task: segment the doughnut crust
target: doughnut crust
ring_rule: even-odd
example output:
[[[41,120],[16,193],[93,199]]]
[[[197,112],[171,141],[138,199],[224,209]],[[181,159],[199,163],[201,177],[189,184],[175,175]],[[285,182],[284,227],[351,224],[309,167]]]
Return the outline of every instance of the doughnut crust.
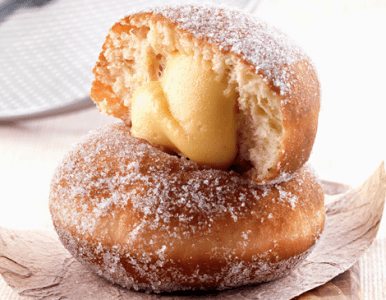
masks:
[[[193,289],[223,289],[275,279],[286,275],[308,255],[320,236],[323,229],[325,215],[323,192],[314,174],[306,167],[301,168],[291,180],[276,184],[262,186],[244,178],[237,172],[202,168],[194,162],[162,151],[144,140],[131,138],[130,127],[123,123],[103,127],[89,134],[67,154],[56,171],[52,182],[50,196],[50,208],[54,225],[63,244],[73,256],[100,275],[115,283],[131,288],[158,292]]]
[[[173,5],[151,8],[130,14],[123,18],[110,29],[98,61],[94,69],[95,79],[92,86],[91,97],[102,111],[122,119],[127,124],[131,123],[130,109],[132,96],[136,89],[148,81],[159,81],[171,55],[177,52],[186,55],[190,55],[211,65],[213,70],[221,77],[228,77],[229,89],[235,89],[238,95],[235,110],[237,121],[237,140],[238,154],[234,164],[234,169],[242,169],[245,177],[262,184],[279,182],[288,178],[302,166],[309,158],[317,130],[320,101],[320,90],[319,83],[313,64],[307,55],[284,34],[259,19],[236,10],[204,4],[195,5]]]

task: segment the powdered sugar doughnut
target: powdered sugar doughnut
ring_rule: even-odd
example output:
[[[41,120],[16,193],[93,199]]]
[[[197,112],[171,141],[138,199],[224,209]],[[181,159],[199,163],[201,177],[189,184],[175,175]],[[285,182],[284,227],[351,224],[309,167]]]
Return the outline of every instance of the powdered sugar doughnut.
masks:
[[[279,184],[262,186],[244,178],[237,172],[202,168],[194,162],[166,153],[144,141],[130,136],[130,128],[123,123],[105,126],[89,134],[67,154],[56,171],[51,185],[50,208],[54,225],[63,244],[73,256],[100,275],[115,283],[138,290],[167,291],[194,289],[222,289],[271,280],[286,275],[308,255],[320,236],[323,228],[325,215],[322,190],[312,172],[305,166],[290,180]]]
[[[242,12],[215,6],[198,4],[196,5],[173,5],[151,8],[130,14],[123,18],[110,29],[98,61],[94,70],[95,76],[91,96],[103,112],[120,118],[128,124],[131,123],[131,104],[133,93],[146,82],[160,80],[172,53],[178,53],[195,57],[211,65],[216,74],[227,77],[229,86],[237,92],[236,112],[237,128],[237,157],[234,164],[234,169],[242,169],[245,177],[250,178],[259,183],[272,183],[287,179],[308,160],[316,135],[320,102],[320,87],[314,67],[307,55],[284,34],[260,20]]]

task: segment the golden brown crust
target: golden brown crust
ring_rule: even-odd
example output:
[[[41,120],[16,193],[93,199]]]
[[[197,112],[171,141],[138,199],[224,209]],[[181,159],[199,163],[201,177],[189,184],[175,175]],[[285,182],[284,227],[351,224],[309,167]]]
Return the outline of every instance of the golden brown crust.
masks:
[[[65,247],[78,259],[107,279],[127,287],[158,291],[168,291],[190,289],[221,289],[270,280],[283,276],[299,264],[312,249],[322,232],[325,214],[322,188],[309,168],[303,168],[289,181],[270,186],[259,186],[243,178],[237,172],[202,169],[196,163],[163,152],[144,141],[130,137],[128,126],[122,123],[104,127],[90,134],[66,156],[56,172],[51,186],[50,209],[57,232]]]
[[[281,130],[282,134],[278,146],[274,150],[275,160],[266,168],[260,169],[258,165],[263,162],[256,162],[254,157],[241,158],[248,162],[240,162],[245,165],[251,164],[253,168],[244,175],[258,183],[280,182],[299,169],[309,158],[316,135],[320,105],[320,87],[315,70],[309,58],[281,32],[259,20],[235,11],[229,11],[223,8],[202,6],[198,7],[182,6],[177,5],[146,10],[128,15],[113,26],[106,39],[99,61],[94,69],[95,79],[92,89],[91,98],[105,111],[130,123],[130,108],[124,105],[122,99],[114,94],[113,88],[107,84],[116,80],[111,78],[110,70],[119,67],[110,65],[105,55],[110,55],[113,50],[122,47],[121,38],[126,35],[134,34],[145,38],[151,27],[164,26],[178,32],[178,36],[190,41],[194,48],[204,52],[208,49],[223,55],[230,55],[233,60],[244,64],[246,72],[258,77],[262,84],[266,86],[272,95],[280,96]],[[205,25],[193,23],[194,18],[200,19]],[[216,15],[220,21],[213,20],[210,15]],[[264,147],[264,146],[252,144],[252,147]],[[246,135],[257,135],[252,131]],[[245,118],[253,119],[254,115]],[[254,128],[256,132],[260,129]]]

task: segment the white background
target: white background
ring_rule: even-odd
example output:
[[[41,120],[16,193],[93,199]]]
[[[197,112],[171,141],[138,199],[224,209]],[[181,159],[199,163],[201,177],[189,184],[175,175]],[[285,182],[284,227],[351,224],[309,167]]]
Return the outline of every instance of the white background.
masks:
[[[316,142],[310,161],[322,179],[344,183],[354,187],[359,185],[370,176],[386,157],[386,122],[385,113],[386,91],[386,0],[342,0],[338,1],[326,0],[261,0],[255,13],[283,30],[302,46],[313,60],[319,75],[322,88],[322,108]],[[84,110],[59,117],[6,124],[0,125],[0,227],[19,229],[38,229],[51,228],[51,222],[48,210],[49,185],[54,169],[71,145],[90,130],[115,121],[114,119],[100,114],[94,106]],[[81,87],[91,85],[91,81],[87,83],[82,81],[80,87],[76,92],[81,96],[87,97],[87,91],[82,92]],[[383,221],[379,238],[385,238],[386,225]],[[7,299],[18,299],[8,291],[3,292],[0,286],[0,295],[8,293]],[[88,49],[94,53],[99,52],[101,45],[96,49]],[[50,87],[51,93],[56,87]]]

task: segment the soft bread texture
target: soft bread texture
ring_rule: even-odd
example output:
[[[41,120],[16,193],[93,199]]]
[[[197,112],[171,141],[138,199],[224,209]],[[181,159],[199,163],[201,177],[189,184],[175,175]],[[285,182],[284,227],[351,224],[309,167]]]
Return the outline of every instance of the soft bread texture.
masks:
[[[131,121],[130,108],[132,96],[136,89],[146,82],[159,80],[171,54],[178,52],[185,55],[191,55],[212,65],[213,70],[220,76],[228,76],[229,88],[235,89],[238,95],[235,110],[237,121],[238,155],[234,164],[234,169],[242,170],[245,178],[250,178],[259,183],[274,183],[287,179],[305,163],[309,158],[316,134],[320,104],[320,89],[316,73],[311,61],[300,48],[290,41],[284,34],[260,20],[244,13],[226,8],[207,5],[172,5],[156,8],[151,8],[127,15],[111,28],[108,35],[98,62],[94,69],[95,77],[90,97],[95,101],[102,111],[120,118],[129,125]]]
[[[73,256],[102,276],[113,282],[139,290],[168,291],[195,289],[223,289],[248,284],[272,280],[286,275],[306,257],[321,235],[325,217],[322,189],[312,171],[307,167],[301,168],[291,180],[278,184],[262,186],[244,178],[237,172],[202,168],[194,162],[164,152],[145,141],[130,137],[130,127],[122,123],[103,127],[89,134],[67,154],[56,171],[51,185],[50,208],[54,225],[63,244]]]

